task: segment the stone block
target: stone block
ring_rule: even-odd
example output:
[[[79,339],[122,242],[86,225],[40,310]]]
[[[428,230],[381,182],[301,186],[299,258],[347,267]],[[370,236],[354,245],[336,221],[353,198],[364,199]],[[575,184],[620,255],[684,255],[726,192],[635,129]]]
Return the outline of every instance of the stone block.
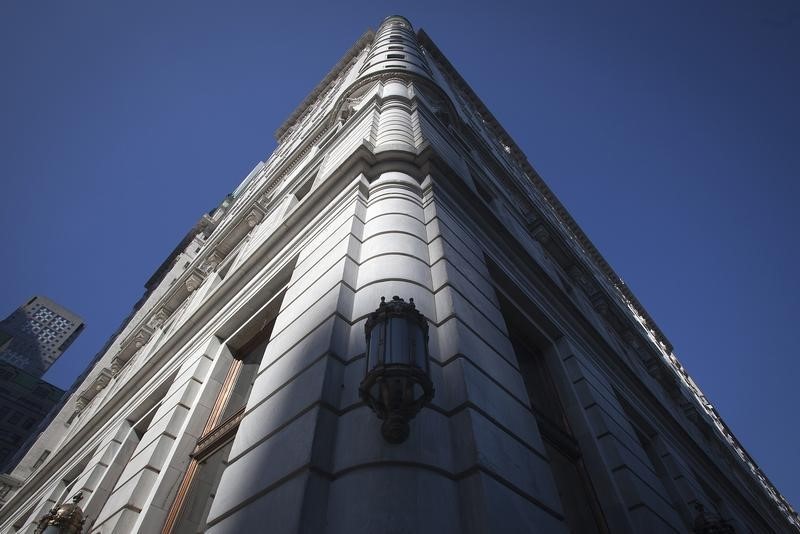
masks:
[[[410,256],[395,254],[386,254],[362,261],[358,271],[358,289],[378,281],[396,279],[413,281],[426,288],[430,289],[432,285],[430,268],[426,261]]]
[[[476,466],[480,466],[484,470],[505,481],[526,496],[544,504],[549,508],[555,510],[559,509],[560,503],[549,462],[545,459],[542,449],[537,450],[521,442],[476,411],[467,409],[462,416],[454,419],[454,424],[457,420],[464,426],[469,425],[474,442],[475,458],[461,458],[462,464],[458,466],[458,472],[465,472]]]
[[[507,431],[512,433],[519,439],[540,451],[544,451],[534,416],[530,409],[502,389],[474,367],[459,360],[454,360],[443,368],[443,380],[446,385],[447,394],[442,400],[448,402],[447,410],[451,410],[458,406],[468,402],[484,413]],[[463,386],[458,385],[459,380],[463,382]]]
[[[126,465],[121,476],[121,480],[126,480],[145,469],[151,470],[155,472],[159,472],[163,465],[175,441],[172,437],[162,435],[142,447],[142,443],[133,456]]]
[[[174,437],[180,435],[182,427],[190,410],[182,405],[176,405],[171,411],[161,414],[156,414],[157,419],[154,418],[142,440],[139,448],[149,445],[153,440],[158,439],[161,435],[165,435]]]
[[[104,523],[106,520],[119,512],[122,508],[131,508],[137,511],[141,510],[145,503],[151,489],[157,478],[157,473],[148,469],[139,472],[132,477],[126,480],[113,491],[105,505],[101,511],[95,523],[95,529]],[[103,528],[102,532],[107,531]]]
[[[284,375],[297,373],[315,359],[332,350],[336,322],[342,320],[335,315],[330,317],[293,344],[282,343],[286,338],[275,339],[268,345],[260,366],[259,375],[275,367],[276,372]]]
[[[425,240],[427,235],[423,222],[417,218],[407,214],[388,213],[374,216],[366,222],[363,231],[362,242],[381,234],[391,234],[385,238],[403,238],[403,234],[409,234]]]
[[[390,444],[383,437],[380,431],[381,422],[368,407],[362,406],[351,410],[340,416],[338,422],[333,470],[337,473],[376,463],[389,462],[423,464],[453,474],[455,469],[448,418],[439,412],[424,407],[410,423],[411,430],[408,439],[400,444]]]
[[[337,283],[343,281],[355,288],[356,284],[356,279],[352,272],[352,267],[348,269],[348,263],[354,264],[358,256],[357,250],[353,251],[348,249],[357,248],[357,241],[354,236],[350,235],[332,253],[318,256],[317,261],[301,276],[294,277],[284,299],[285,303],[292,303],[302,296],[313,286],[328,289]]]
[[[346,286],[339,285],[334,287],[310,307],[304,310],[297,309],[294,313],[285,314],[281,312],[277,318],[271,339],[261,365],[262,369],[269,365],[271,361],[280,356],[295,345],[318,330],[321,326],[328,324],[327,328],[333,328],[331,320],[341,307],[347,308],[348,304],[341,300],[347,300],[347,296],[341,294],[346,293],[353,294]]]
[[[320,306],[309,309],[302,319],[289,323],[281,330],[273,330],[272,337],[261,361],[261,369],[267,368],[277,359],[300,343],[312,343],[318,346],[317,350],[306,349],[312,353],[320,353],[328,349],[333,333],[333,328],[336,317],[336,307],[339,301],[339,292],[347,290],[340,286],[338,289],[325,296],[325,301]]]
[[[292,421],[278,432],[229,464],[223,473],[217,493],[209,515],[210,520],[220,517],[232,509],[257,497],[293,473],[308,466],[311,459],[312,446],[320,407],[315,407]],[[251,475],[258,472],[257,478]]]
[[[428,264],[428,246],[426,241],[422,237],[409,235],[405,234],[401,235],[393,235],[379,234],[365,239],[361,245],[360,252],[360,261],[363,262],[372,258],[387,254],[401,254],[414,257]]]
[[[450,317],[456,316],[490,346],[497,347],[507,347],[509,343],[507,337],[505,324],[499,310],[493,308],[486,310],[480,310],[476,307],[460,293],[450,286],[445,286],[436,293],[436,312],[437,322],[441,322]]]
[[[500,383],[523,404],[528,404],[528,394],[521,375],[516,367],[516,359],[511,345],[506,337],[504,346],[496,347],[491,347],[473,331],[455,316],[436,327],[431,329],[429,347],[431,356],[434,360],[444,363],[459,355],[466,357],[470,362]]]
[[[527,534],[532,532],[532,525],[535,526],[535,532],[543,532],[555,534],[569,534],[569,530],[561,517],[561,510],[549,510],[541,504],[523,497],[484,473],[479,471],[464,478],[459,481],[459,492],[461,503],[463,531],[466,534],[481,534],[489,532],[503,534]]]
[[[246,414],[241,423],[229,456],[229,461],[235,461],[242,455],[316,403],[323,401],[335,406],[337,399],[331,397],[338,394],[338,387],[333,388],[329,385],[340,385],[341,364],[328,357],[323,357],[306,370],[284,382],[282,378],[275,377],[273,371],[260,376],[253,387],[253,391],[249,400]]]
[[[300,522],[306,485],[311,475],[307,472],[298,474],[272,489],[254,498],[234,514],[222,517],[216,515],[208,517],[212,524],[206,534],[217,534],[269,532],[271,534],[292,534],[300,531]],[[318,513],[324,510],[325,502],[319,502],[316,508]],[[212,515],[216,508],[212,507]]]
[[[330,534],[375,533],[460,534],[464,531],[458,499],[458,489],[455,481],[437,471],[405,465],[376,464],[350,471],[339,476],[330,484],[326,533]]]
[[[356,275],[357,269],[355,264],[351,258],[344,258],[330,270],[322,274],[320,278],[314,281],[305,289],[303,293],[293,300],[284,300],[279,321],[282,326],[291,318],[302,316],[307,310],[319,305],[320,301],[331,302],[335,300],[337,289],[349,286],[348,291],[356,287]],[[328,311],[350,311],[335,308]],[[278,321],[275,329],[279,327]]]

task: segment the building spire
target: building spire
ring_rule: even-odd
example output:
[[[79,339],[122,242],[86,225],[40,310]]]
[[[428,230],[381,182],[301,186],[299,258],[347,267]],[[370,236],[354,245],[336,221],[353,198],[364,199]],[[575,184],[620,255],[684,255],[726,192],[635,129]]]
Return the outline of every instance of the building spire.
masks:
[[[418,43],[411,24],[405,17],[394,15],[386,18],[377,30],[373,43],[366,60],[359,73],[359,80],[375,74],[387,72],[402,72],[411,73],[432,80],[431,70]]]

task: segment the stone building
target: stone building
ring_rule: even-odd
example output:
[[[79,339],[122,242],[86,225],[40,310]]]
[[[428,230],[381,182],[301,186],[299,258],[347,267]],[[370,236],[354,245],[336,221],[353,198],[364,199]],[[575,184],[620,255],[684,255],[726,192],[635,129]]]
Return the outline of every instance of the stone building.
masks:
[[[12,476],[23,482],[0,511],[1,532],[32,532],[41,517],[82,491],[85,532],[456,533],[535,532],[796,532],[800,523],[791,507],[761,472],[678,361],[666,337],[572,219],[505,132],[427,34],[400,17],[388,17],[376,32],[365,33],[277,132],[279,147],[215,210],[203,218],[149,282],[145,296]],[[406,434],[392,424],[412,416]]]

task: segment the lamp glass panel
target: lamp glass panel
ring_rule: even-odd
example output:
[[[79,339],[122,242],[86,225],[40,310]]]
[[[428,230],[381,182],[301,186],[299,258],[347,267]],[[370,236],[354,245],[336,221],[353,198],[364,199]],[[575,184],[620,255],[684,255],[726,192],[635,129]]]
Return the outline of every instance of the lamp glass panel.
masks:
[[[387,364],[406,364],[410,363],[409,356],[409,344],[408,325],[407,320],[403,317],[392,317],[388,322],[388,332],[389,334],[387,356]]]
[[[383,363],[383,348],[385,344],[385,322],[381,322],[376,324],[371,331],[368,352],[369,350],[368,356],[367,369],[368,371]]]
[[[423,330],[419,325],[414,325],[413,350],[413,364],[417,367],[424,370],[427,368],[426,355],[425,338]]]

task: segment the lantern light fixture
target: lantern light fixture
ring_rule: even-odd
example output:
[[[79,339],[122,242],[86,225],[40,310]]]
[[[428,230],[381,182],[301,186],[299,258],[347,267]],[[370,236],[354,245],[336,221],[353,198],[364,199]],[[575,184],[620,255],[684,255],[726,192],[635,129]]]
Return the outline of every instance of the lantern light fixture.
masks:
[[[406,440],[410,431],[409,422],[423,406],[431,401],[435,392],[429,374],[428,349],[428,326],[426,318],[416,308],[412,297],[408,302],[395,295],[388,303],[383,296],[378,309],[370,314],[365,325],[366,343],[366,374],[360,385],[359,392],[362,399],[382,421],[381,431],[385,440],[396,445]]]

